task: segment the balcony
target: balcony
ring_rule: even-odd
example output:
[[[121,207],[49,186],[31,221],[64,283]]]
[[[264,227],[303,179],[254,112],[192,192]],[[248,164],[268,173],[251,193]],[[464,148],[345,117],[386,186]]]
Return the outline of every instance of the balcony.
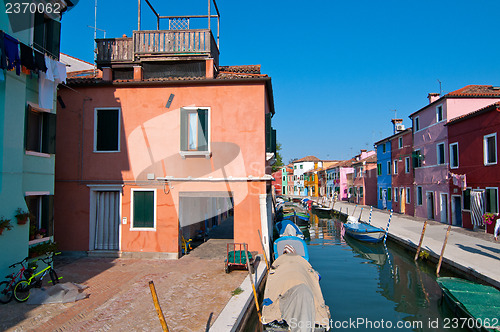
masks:
[[[104,67],[118,64],[135,63],[146,61],[152,61],[186,59],[184,60],[213,58],[217,67],[218,65],[219,51],[215,40],[210,30],[206,29],[188,30],[148,30],[134,31],[132,37],[113,38],[103,39],[96,39],[97,49],[97,57],[96,61],[98,67]]]

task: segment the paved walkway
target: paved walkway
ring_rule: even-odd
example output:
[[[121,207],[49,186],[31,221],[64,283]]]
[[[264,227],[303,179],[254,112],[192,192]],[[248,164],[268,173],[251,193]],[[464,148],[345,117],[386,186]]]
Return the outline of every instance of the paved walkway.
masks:
[[[91,294],[89,298],[72,303],[60,304],[31,305],[13,301],[6,305],[0,305],[0,331],[148,331],[162,331],[152,299],[148,283],[153,280],[166,321],[171,331],[206,331],[214,322],[231,297],[231,292],[238,287],[248,275],[246,271],[234,271],[229,274],[224,273],[224,261],[226,254],[226,244],[231,239],[210,239],[187,255],[178,260],[140,259],[122,258],[118,259],[87,257],[78,259],[58,258],[56,269],[59,275],[63,277],[62,282],[73,282],[90,286],[85,292]],[[220,235],[222,228],[217,232]]]
[[[460,227],[452,226],[444,255],[443,264],[447,264],[500,288],[500,242],[494,242],[493,235],[465,229]],[[402,243],[417,248],[425,219],[394,213],[392,217],[389,229],[390,236]],[[435,258],[440,256],[448,225],[433,221],[429,221],[425,233],[422,248],[431,253]],[[373,209],[372,216],[372,225],[386,228],[390,212],[381,210]],[[344,202],[337,202],[334,207],[337,211],[341,209],[343,213],[348,211],[352,216],[356,205]],[[361,207],[363,207],[361,220],[368,221],[370,206],[357,206],[354,216],[359,217]]]

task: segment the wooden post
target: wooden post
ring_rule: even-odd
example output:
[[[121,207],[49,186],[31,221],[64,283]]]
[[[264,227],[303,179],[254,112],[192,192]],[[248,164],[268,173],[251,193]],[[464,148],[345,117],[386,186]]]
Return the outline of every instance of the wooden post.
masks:
[[[165,332],[169,332],[169,330],[162,311],[160,306],[153,281],[149,281],[149,285],[153,299],[153,300],[159,319],[162,326],[162,330]]]
[[[263,253],[267,269],[269,270],[270,268],[269,262],[268,262],[266,253],[264,245],[260,231],[259,229],[258,232],[258,233],[263,250]]]
[[[449,225],[447,231],[443,245],[439,260],[436,272],[437,275],[439,275],[440,268],[441,266],[444,253],[448,238],[451,229],[451,225]]]
[[[259,324],[262,324],[262,316],[260,310],[257,293],[256,294],[256,289],[254,284],[252,274],[250,270],[250,265],[247,248],[247,244],[245,242],[244,247],[246,258],[247,267],[250,280],[252,286],[255,303],[259,320]],[[255,270],[255,274],[257,275],[257,273]]]
[[[418,259],[421,248],[421,244],[422,245],[425,232],[428,221],[427,219],[424,223],[423,228],[421,234],[421,235],[417,249],[416,254],[414,258],[414,261],[417,261]]]

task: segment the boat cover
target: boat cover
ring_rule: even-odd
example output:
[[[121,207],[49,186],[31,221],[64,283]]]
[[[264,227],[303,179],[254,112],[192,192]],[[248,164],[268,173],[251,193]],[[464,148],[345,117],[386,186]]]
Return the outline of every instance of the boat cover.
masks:
[[[296,253],[301,256],[307,261],[309,261],[309,257],[306,242],[302,239],[298,237],[294,236],[283,236],[274,241],[274,251],[275,259],[282,255],[286,245],[288,245],[294,248]]]
[[[284,320],[289,324],[292,332],[308,332],[313,331],[314,324],[313,323],[327,327],[330,317],[329,307],[325,304],[319,283],[319,275],[305,259],[298,255],[294,254],[286,254],[280,256],[273,264],[267,280],[264,296],[264,301],[271,304],[263,306],[262,315],[262,320],[263,324],[267,324],[275,320],[279,321]]]
[[[284,221],[280,222],[276,225],[278,229],[280,237],[285,236],[295,236],[303,238],[303,233],[299,228],[299,227],[289,220],[282,220]]]

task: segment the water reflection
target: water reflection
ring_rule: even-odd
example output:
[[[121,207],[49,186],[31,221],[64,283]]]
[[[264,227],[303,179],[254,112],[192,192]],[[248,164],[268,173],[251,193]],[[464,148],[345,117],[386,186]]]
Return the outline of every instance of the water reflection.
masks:
[[[415,263],[412,255],[389,241],[387,248],[382,244],[367,244],[344,236],[343,223],[337,220],[319,218],[313,214],[310,221],[308,244],[311,264],[322,276],[321,285],[326,303],[330,307],[332,315],[332,327],[344,330],[372,331],[383,329],[414,331],[450,331],[442,327],[446,319],[454,317],[447,307],[440,305],[441,291],[435,280],[434,266],[425,262]],[[454,331],[467,331],[462,329],[454,329]],[[345,325],[345,321],[352,324]]]

